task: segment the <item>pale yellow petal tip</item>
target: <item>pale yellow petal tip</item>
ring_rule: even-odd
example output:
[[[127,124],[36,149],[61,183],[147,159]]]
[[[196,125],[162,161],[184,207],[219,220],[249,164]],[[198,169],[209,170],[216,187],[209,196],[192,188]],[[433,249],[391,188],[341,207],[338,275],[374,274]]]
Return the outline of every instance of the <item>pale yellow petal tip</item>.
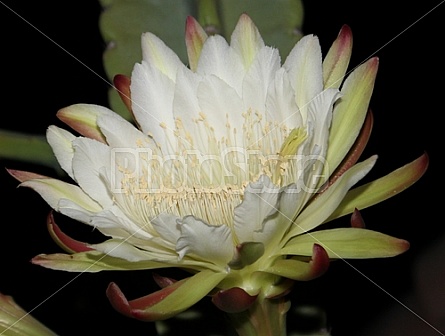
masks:
[[[97,125],[97,113],[93,112],[94,107],[86,104],[76,104],[60,109],[55,115],[62,121],[80,134],[95,140],[105,143],[105,139],[103,135],[100,131]]]
[[[239,53],[242,58],[244,65],[246,69],[250,66],[254,59],[260,48],[264,47],[264,42],[258,29],[250,17],[246,14],[242,14],[239,19],[235,28],[231,36],[231,46]]]
[[[208,37],[205,31],[199,23],[192,16],[188,16],[186,22],[186,33],[185,37],[186,45],[190,68],[192,71],[196,71],[199,59],[204,43]]]

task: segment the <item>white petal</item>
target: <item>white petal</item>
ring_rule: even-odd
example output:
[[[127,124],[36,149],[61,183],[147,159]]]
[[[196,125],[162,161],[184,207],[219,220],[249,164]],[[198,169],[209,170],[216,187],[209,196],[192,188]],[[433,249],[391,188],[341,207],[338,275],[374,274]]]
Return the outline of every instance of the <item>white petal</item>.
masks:
[[[174,91],[174,82],[152,65],[142,61],[142,64],[136,64],[133,70],[131,80],[132,106],[132,110],[143,132],[148,135],[153,136],[155,141],[164,149],[168,150],[166,134],[171,134],[174,130],[174,120],[172,112],[172,106]]]
[[[161,213],[152,220],[151,221],[152,226],[161,237],[165,240],[171,243],[175,244],[180,237],[181,233],[177,225],[178,217],[174,215],[165,213]]]
[[[47,140],[53,151],[62,169],[73,179],[72,161],[73,157],[73,149],[72,142],[76,137],[69,132],[56,126],[52,125],[53,126],[49,126],[46,134]]]
[[[264,47],[264,42],[257,28],[252,21],[248,15],[242,14],[231,36],[231,46],[235,52],[240,55],[241,58],[246,69],[249,68],[256,56],[260,49]]]
[[[204,44],[198,64],[197,73],[206,76],[215,75],[229,85],[234,88],[238,95],[241,95],[242,80],[245,73],[245,69],[239,56],[233,49],[229,47],[225,39],[218,35],[208,37]]]
[[[270,115],[273,115],[276,122],[283,125],[287,125],[288,130],[302,126],[302,118],[296,103],[295,93],[291,86],[288,73],[282,68],[276,72],[274,79],[268,89],[268,94],[266,100],[266,109]]]
[[[88,210],[76,203],[69,199],[61,199],[58,204],[58,211],[63,214],[82,223],[89,224],[91,223],[91,219],[95,216],[97,212],[95,212]]]
[[[42,197],[51,207],[57,211],[59,211],[59,203],[61,199],[66,199],[70,200],[86,210],[96,212],[103,209],[81,189],[77,186],[56,179],[46,178],[39,179],[27,180],[19,185],[29,187],[39,193]]]
[[[177,70],[181,67],[185,67],[175,52],[173,52],[170,48],[166,46],[164,42],[152,33],[147,32],[142,34],[141,41],[143,60],[154,65],[158,69],[165,75],[173,81],[175,81]]]
[[[98,125],[106,138],[108,145],[112,148],[146,148],[144,147],[154,148],[155,144],[152,139],[144,134],[136,128],[129,122],[118,115],[114,115],[113,117],[107,116],[99,116],[97,120]]]
[[[276,72],[280,69],[280,59],[278,51],[279,50],[268,47],[263,47],[258,53],[247,73],[244,79],[243,86],[243,94],[244,110],[247,111],[250,107],[255,112],[259,112],[263,114],[270,111],[265,109],[268,90],[269,86],[273,80]],[[275,116],[271,114],[269,119],[274,120]]]
[[[213,76],[209,76],[198,86],[198,97],[201,110],[214,130],[216,138],[219,140],[227,134],[225,125],[229,123],[232,129],[236,129],[237,135],[237,141],[241,141],[241,133],[243,130],[243,120],[242,116],[243,108],[243,104],[241,99],[233,88],[217,77]],[[238,146],[242,143],[238,142]]]
[[[109,187],[101,176],[100,170],[104,168],[109,168],[111,164],[111,155],[109,147],[95,140],[84,138],[77,138],[73,143],[74,147],[73,168],[75,178],[79,185],[87,194],[98,202],[105,208],[110,207],[113,203],[112,195],[109,190]]]
[[[180,70],[177,76],[173,104],[173,111],[174,117],[182,122],[184,128],[184,132],[190,134],[195,139],[197,139],[196,134],[196,124],[193,120],[199,119],[199,113],[202,112],[199,105],[199,101],[197,96],[198,92],[198,86],[202,79],[199,75],[188,70]],[[189,144],[194,148],[200,149],[198,143]]]
[[[246,188],[243,201],[234,209],[234,224],[237,237],[240,243],[244,242],[257,241],[254,237],[254,233],[262,230],[266,219],[276,213],[277,209],[277,203],[279,192],[279,188],[273,185],[269,177],[265,175],[262,175],[257,182],[251,182]]]
[[[178,239],[176,247],[180,259],[184,258],[186,255],[208,261],[218,265],[224,266],[232,259],[233,253],[233,247],[231,233],[230,229],[226,225],[216,226],[212,226],[192,216],[187,216],[178,221],[179,228],[181,232],[181,237]]]
[[[296,102],[302,114],[304,122],[306,119],[306,105],[319,93],[323,90],[322,57],[320,45],[317,37],[312,35],[307,35],[301,39],[291,51],[283,66],[288,72],[291,83],[295,91]]]

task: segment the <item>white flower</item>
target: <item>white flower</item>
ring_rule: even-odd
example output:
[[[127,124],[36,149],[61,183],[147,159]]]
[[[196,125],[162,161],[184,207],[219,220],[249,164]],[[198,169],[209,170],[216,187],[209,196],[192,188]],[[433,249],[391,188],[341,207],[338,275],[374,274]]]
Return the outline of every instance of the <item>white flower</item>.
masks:
[[[75,241],[63,234],[49,216],[49,227],[55,239],[72,254],[38,255],[33,262],[50,268],[77,271],[179,267],[190,270],[193,276],[177,282],[161,281],[167,287],[151,296],[128,302],[113,283],[107,292],[114,306],[127,315],[148,320],[168,317],[184,310],[216,288],[215,303],[226,311],[244,310],[256,296],[271,297],[285,292],[291,285],[278,279],[306,280],[320,275],[326,268],[330,258],[365,258],[393,256],[407,250],[407,242],[362,228],[344,228],[312,232],[314,228],[330,220],[376,203],[388,197],[388,191],[399,191],[420,177],[426,166],[426,156],[368,186],[367,193],[349,192],[350,188],[368,173],[376,161],[376,156],[355,164],[370,132],[371,117],[366,118],[378,63],[375,57],[353,71],[339,89],[347,69],[351,50],[351,33],[348,27],[343,28],[324,61],[317,36],[307,35],[300,40],[283,63],[277,49],[265,45],[257,29],[247,15],[242,15],[228,44],[221,36],[207,36],[194,19],[188,18],[186,39],[190,63],[188,67],[159,39],[149,32],[142,36],[143,61],[134,67],[130,83],[125,77],[118,77],[116,83],[133,114],[138,128],[105,107],[82,104],[74,105],[59,111],[58,116],[81,135],[75,135],[54,125],[49,127],[47,137],[61,166],[73,180],[72,184],[26,172],[10,171],[23,185],[35,189],[56,211],[96,228],[109,238],[102,243],[91,245]],[[236,306],[228,306],[224,295],[229,295]]]

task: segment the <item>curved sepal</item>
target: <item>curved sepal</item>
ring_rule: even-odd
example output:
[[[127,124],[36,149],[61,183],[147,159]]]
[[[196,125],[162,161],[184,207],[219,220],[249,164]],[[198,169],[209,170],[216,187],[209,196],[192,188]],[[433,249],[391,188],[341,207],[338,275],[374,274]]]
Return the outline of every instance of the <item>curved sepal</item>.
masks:
[[[252,306],[256,299],[258,295],[250,295],[245,291],[241,288],[237,287],[219,291],[212,296],[212,302],[221,310],[227,313],[238,313],[246,310]]]
[[[131,96],[130,87],[131,81],[130,77],[121,74],[117,74],[113,79],[113,83],[119,95],[127,109],[131,112]]]
[[[176,282],[158,291],[138,299],[128,301],[117,285],[113,283],[110,284],[106,293],[113,307],[118,311],[124,315],[145,321],[150,321],[163,320],[171,317],[187,309],[200,300],[210,292],[226,275],[225,273],[216,273],[209,270],[205,270],[187,278]]]
[[[357,162],[364,150],[369,140],[371,133],[373,125],[373,115],[371,110],[369,110],[364,123],[360,132],[354,144],[351,148],[347,155],[342,162],[331,175],[325,183],[320,189],[317,195],[313,199],[317,197],[336,181],[342,175]]]
[[[265,270],[266,272],[294,280],[303,281],[308,281],[323,275],[327,271],[330,262],[328,254],[322,246],[316,243],[313,243],[312,250],[312,259],[308,262],[292,258],[288,259],[279,259],[270,267]]]
[[[74,239],[63,233],[59,227],[55,222],[53,212],[52,210],[47,217],[47,228],[53,240],[64,250],[69,253],[73,253],[91,251],[94,249],[89,248],[87,243],[81,242]]]
[[[428,155],[425,153],[417,159],[385,176],[356,188],[350,190],[346,195],[335,211],[329,216],[325,222],[327,222],[353,212],[355,208],[363,209],[383,201],[403,191],[413,184],[422,177],[428,167],[429,161]]]

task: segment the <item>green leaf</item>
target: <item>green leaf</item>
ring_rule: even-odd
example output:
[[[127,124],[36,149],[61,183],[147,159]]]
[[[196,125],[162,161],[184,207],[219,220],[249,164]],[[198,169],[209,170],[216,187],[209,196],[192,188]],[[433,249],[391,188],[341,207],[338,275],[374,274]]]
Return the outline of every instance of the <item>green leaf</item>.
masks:
[[[57,161],[53,153],[44,136],[32,135],[4,130],[0,130],[0,159],[5,159],[22,161],[39,164],[55,168],[60,169]]]

